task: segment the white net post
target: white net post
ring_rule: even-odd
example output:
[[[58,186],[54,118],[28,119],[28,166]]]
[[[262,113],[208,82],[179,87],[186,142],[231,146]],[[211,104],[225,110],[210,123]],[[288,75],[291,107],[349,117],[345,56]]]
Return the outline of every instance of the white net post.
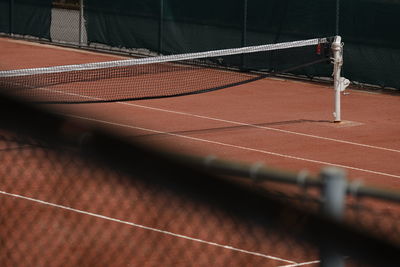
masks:
[[[334,68],[333,72],[334,88],[334,95],[335,93],[334,102],[334,122],[337,123],[341,122],[341,92],[344,91],[349,84],[349,80],[348,80],[341,76],[341,70],[343,63],[343,45],[341,41],[341,36],[336,36],[332,45],[333,62]]]

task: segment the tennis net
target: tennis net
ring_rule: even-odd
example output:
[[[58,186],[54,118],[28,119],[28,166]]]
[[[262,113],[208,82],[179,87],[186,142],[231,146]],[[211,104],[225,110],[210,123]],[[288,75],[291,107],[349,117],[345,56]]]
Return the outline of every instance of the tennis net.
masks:
[[[221,50],[174,55],[140,58],[112,61],[28,69],[21,69],[0,71],[0,85],[10,94],[25,98],[25,100],[42,103],[90,103],[137,100],[178,96],[207,92],[231,87],[265,78],[272,74],[295,71],[296,69],[305,67],[330,60],[330,50],[333,38],[318,38],[305,40]]]

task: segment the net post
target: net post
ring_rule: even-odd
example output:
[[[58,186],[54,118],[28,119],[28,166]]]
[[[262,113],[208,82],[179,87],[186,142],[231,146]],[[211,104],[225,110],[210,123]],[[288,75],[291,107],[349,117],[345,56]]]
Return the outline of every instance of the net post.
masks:
[[[344,170],[336,167],[326,167],[321,172],[320,176],[323,182],[322,193],[322,213],[328,218],[339,223],[344,218],[345,201],[347,185],[346,174]],[[344,267],[344,257],[338,252],[338,248],[333,245],[330,240],[326,240],[321,245],[321,267]]]
[[[341,68],[343,64],[343,47],[340,36],[336,36],[332,44],[333,66],[334,70],[333,70],[334,92],[335,95],[334,100],[334,122],[337,123],[341,122],[341,94],[342,88],[341,83],[342,85],[341,72]]]
[[[242,31],[241,42],[241,46],[244,47],[247,45],[247,23],[248,5],[248,0],[243,0],[243,5],[242,24]],[[240,70],[244,71],[246,67],[245,68],[246,63],[245,60],[245,56],[243,53],[241,56]]]
[[[82,47],[83,43],[83,38],[84,16],[84,0],[80,0],[79,3],[79,47]]]

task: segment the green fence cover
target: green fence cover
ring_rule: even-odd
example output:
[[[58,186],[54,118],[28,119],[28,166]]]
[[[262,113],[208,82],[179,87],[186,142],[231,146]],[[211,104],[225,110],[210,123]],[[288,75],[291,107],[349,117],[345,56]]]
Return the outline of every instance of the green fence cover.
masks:
[[[344,66],[344,75],[352,81],[390,87],[400,88],[400,48],[399,44],[400,36],[397,32],[400,27],[398,16],[400,12],[400,1],[394,0],[273,0],[208,0],[198,1],[176,0],[116,0],[112,1],[102,0],[85,0],[85,14],[87,23],[88,41],[119,47],[134,48],[145,48],[166,54],[190,52],[268,43],[332,36],[338,33],[342,36],[345,43]],[[313,76],[331,76],[331,67],[308,67],[297,73]],[[269,66],[268,62],[280,60],[280,57],[265,59],[265,69]],[[293,61],[302,58],[300,54],[290,56]],[[250,60],[245,63],[250,65],[259,64]],[[341,4],[337,9],[337,2]]]
[[[242,17],[240,1],[222,0],[217,1],[207,0],[200,1],[166,0],[125,1],[121,0],[111,2],[106,0],[87,0],[85,6],[88,36],[89,42],[97,42],[119,47],[138,48],[144,48],[165,53],[178,53],[199,51],[227,47],[238,47],[241,43],[241,20],[236,17]]]
[[[93,42],[107,44],[115,47],[138,48],[145,48],[156,51],[158,47],[159,17],[159,0],[122,1],[120,0],[113,1],[103,0],[87,0],[85,3],[85,16],[88,38],[88,42]]]
[[[350,79],[355,81],[400,89],[400,34],[398,34],[400,27],[400,1],[396,0],[352,0],[350,1],[342,1],[340,17],[340,32],[345,43],[345,56],[344,75]]]
[[[52,0],[0,0],[0,8],[1,12],[0,23],[0,31],[6,33],[11,33],[38,37],[43,38],[50,39],[51,12],[52,4]]]
[[[9,4],[10,0],[0,0],[0,32],[5,33],[9,33]]]

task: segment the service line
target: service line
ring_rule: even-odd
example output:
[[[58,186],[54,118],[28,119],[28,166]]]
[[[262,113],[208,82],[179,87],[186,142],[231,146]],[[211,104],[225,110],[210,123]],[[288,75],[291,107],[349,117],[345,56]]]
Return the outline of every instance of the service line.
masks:
[[[278,153],[270,151],[241,146],[237,145],[219,142],[201,138],[194,137],[173,133],[166,132],[158,130],[151,129],[130,125],[91,118],[73,115],[69,114],[64,114],[66,116],[78,119],[90,121],[108,125],[118,126],[118,127],[134,129],[144,131],[171,136],[207,143],[228,147],[244,150],[265,154],[286,158],[314,163],[322,165],[327,165],[334,166],[346,169],[369,173],[372,174],[386,176],[400,179],[400,175],[391,174],[372,170],[364,169],[346,165],[338,164],[322,161],[310,159]]]

